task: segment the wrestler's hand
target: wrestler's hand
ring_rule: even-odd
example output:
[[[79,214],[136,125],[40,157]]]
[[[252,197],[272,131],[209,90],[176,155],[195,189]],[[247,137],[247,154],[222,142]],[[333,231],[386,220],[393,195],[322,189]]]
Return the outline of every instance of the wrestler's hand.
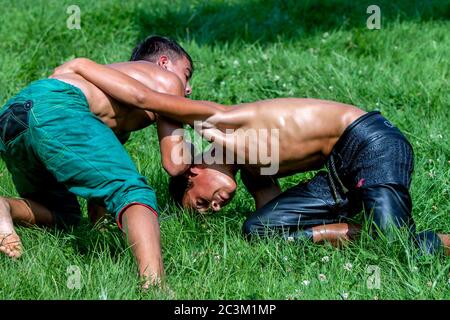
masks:
[[[163,289],[163,283],[160,277],[155,275],[149,276],[144,275],[140,277],[140,289],[145,292],[146,291],[152,287],[158,287],[159,289]]]

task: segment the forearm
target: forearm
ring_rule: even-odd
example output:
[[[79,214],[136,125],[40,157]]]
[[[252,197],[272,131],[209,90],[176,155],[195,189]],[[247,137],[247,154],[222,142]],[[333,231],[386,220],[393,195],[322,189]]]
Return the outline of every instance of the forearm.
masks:
[[[184,139],[184,128],[180,123],[167,120],[166,118],[158,117],[157,123],[157,127],[160,149],[162,164],[167,173],[171,176],[177,176],[182,174],[189,168],[191,161],[191,152],[190,145]]]
[[[225,111],[230,110],[231,107],[229,106],[224,105],[216,103],[211,101],[203,100],[196,100],[199,102],[203,104],[207,105],[220,111]]]
[[[277,179],[270,176],[254,176],[245,170],[241,170],[241,177],[242,181],[247,189],[253,197],[255,201],[255,206],[257,210],[264,206],[270,201],[276,197],[282,192],[277,180]]]
[[[121,72],[87,59],[79,59],[74,71],[79,74],[84,78],[95,85],[107,94],[121,102],[134,106],[141,109],[152,111],[165,116],[174,120],[193,125],[194,120],[204,120],[220,111],[215,104],[204,103],[178,96],[160,93],[147,87],[138,81]]]
[[[281,189],[277,186],[272,187],[274,188],[269,189],[259,190],[253,194],[253,196],[255,200],[255,206],[257,210],[261,208],[267,204],[269,202],[276,197],[281,194]]]
[[[158,284],[163,276],[163,267],[160,243],[160,231],[159,224],[155,215],[148,209],[142,206],[136,205],[127,209],[122,218],[122,227],[126,234],[127,238],[137,262],[140,276],[145,280],[144,287],[148,287],[149,284]]]

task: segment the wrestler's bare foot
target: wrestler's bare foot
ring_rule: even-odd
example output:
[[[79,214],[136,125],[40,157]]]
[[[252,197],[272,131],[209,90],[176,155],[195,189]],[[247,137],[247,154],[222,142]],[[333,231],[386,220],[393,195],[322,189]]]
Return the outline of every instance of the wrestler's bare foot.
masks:
[[[445,252],[445,254],[450,256],[450,235],[446,234],[438,234],[439,237],[443,243],[444,248]]]
[[[22,254],[23,250],[20,238],[19,237],[14,231],[13,233],[5,234],[1,234],[0,232],[0,252],[4,253],[8,256],[12,258],[19,258]]]
[[[21,241],[19,237],[16,233],[14,229],[13,223],[10,212],[11,210],[9,204],[5,199],[0,197],[0,252],[1,252],[12,258],[18,258],[21,256],[23,251]]]

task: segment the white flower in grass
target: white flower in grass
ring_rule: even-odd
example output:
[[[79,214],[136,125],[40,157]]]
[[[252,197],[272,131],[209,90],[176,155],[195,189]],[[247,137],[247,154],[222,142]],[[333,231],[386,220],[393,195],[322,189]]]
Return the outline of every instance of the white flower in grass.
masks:
[[[281,79],[280,76],[276,75],[274,77],[275,82],[276,81],[277,81]]]
[[[328,262],[329,262],[330,258],[327,256],[323,256],[325,257],[322,257],[321,261],[325,263]]]
[[[286,256],[284,256],[283,259],[284,261],[288,261],[288,257]]]
[[[344,292],[340,294],[342,298],[342,299],[347,300],[349,297],[349,293],[345,292]]]
[[[352,271],[353,265],[351,263],[347,262],[348,263],[345,263],[343,268],[347,271]]]
[[[108,300],[108,297],[107,290],[102,287],[101,290],[101,294],[100,292],[99,299],[102,300]]]
[[[168,288],[165,290],[167,290],[166,293],[167,291],[167,296],[170,300],[174,300],[176,299],[176,295],[174,291],[172,289]]]
[[[319,276],[318,277],[321,282],[323,282],[327,280],[327,278],[325,274],[319,274]]]
[[[412,272],[418,272],[418,270],[419,270],[417,266],[413,266],[411,269]]]
[[[215,255],[214,258],[216,261],[220,261],[221,260],[221,256],[219,255]]]
[[[300,290],[296,289],[293,294],[291,294],[287,295],[286,299],[289,300],[294,300],[299,299],[299,298],[302,293]]]
[[[305,280],[301,283],[304,284],[302,285],[309,286],[310,282],[309,280]]]

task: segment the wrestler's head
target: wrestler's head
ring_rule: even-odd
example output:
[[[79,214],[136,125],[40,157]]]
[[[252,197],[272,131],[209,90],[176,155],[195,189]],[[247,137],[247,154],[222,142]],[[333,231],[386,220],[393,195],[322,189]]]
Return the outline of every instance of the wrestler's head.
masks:
[[[227,165],[219,164],[208,165],[204,164],[193,165],[182,175],[176,177],[172,177],[169,184],[169,191],[176,201],[185,208],[191,208],[203,213],[210,210],[214,211],[218,211],[228,203],[234,195],[237,186],[234,177],[234,172],[232,167]]]
[[[187,96],[191,94],[192,90],[189,81],[192,76],[194,69],[193,61],[189,54],[175,41],[165,37],[157,36],[150,36],[136,46],[133,51],[130,61],[134,61],[145,60],[157,64],[161,67],[177,75],[180,79],[185,89],[185,95]]]

